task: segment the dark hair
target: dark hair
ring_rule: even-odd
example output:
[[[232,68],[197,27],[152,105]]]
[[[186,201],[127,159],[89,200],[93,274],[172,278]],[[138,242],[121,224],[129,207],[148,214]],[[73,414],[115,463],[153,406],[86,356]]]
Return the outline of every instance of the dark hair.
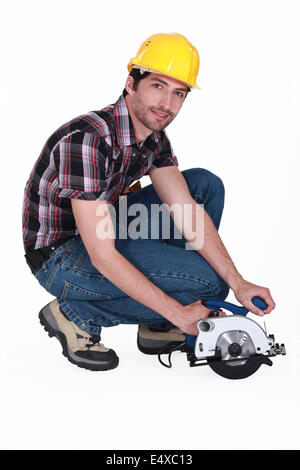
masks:
[[[138,85],[138,83],[143,79],[150,75],[150,72],[145,72],[141,74],[141,69],[137,68],[132,68],[131,72],[128,74],[134,78],[133,87],[133,88],[136,92]],[[128,93],[124,87],[123,94],[124,98]]]
[[[134,78],[133,87],[133,88],[136,92],[138,85],[138,84],[141,80],[145,78],[151,74],[151,72],[147,72],[141,73],[141,69],[137,68],[132,68],[131,72],[128,74]],[[128,93],[124,87],[123,94],[124,98]],[[187,91],[187,95],[191,90],[191,88],[188,87]]]

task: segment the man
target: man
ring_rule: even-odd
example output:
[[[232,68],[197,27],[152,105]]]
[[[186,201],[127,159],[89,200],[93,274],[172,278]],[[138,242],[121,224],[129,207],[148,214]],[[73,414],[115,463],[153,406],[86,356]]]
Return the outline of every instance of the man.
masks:
[[[125,89],[115,104],[76,118],[62,126],[48,139],[26,185],[23,209],[23,235],[26,259],[39,283],[56,298],[40,311],[40,320],[49,334],[58,338],[62,345],[64,355],[77,366],[92,370],[107,370],[117,367],[119,360],[114,350],[106,348],[100,341],[101,328],[123,323],[138,324],[138,348],[146,354],[157,354],[162,346],[181,344],[185,334],[197,335],[197,320],[209,315],[209,310],[202,304],[202,300],[213,297],[226,298],[230,287],[239,302],[256,314],[270,313],[275,306],[269,290],[244,280],[234,265],[218,234],[224,201],[224,187],[220,178],[207,170],[196,168],[179,172],[178,163],[164,129],[175,119],[192,87],[199,88],[196,82],[199,66],[198,52],[183,35],[173,33],[151,35],[141,46],[136,57],[129,62]],[[138,203],[148,210],[139,224],[144,229],[156,225],[159,229],[158,237],[141,238],[120,236],[132,223],[132,212]],[[169,217],[172,229],[180,227],[182,238],[162,234],[159,216],[153,216],[150,209],[163,203],[168,207],[177,207]],[[150,176],[152,184],[128,194],[125,199],[129,216],[124,223],[123,200],[119,198],[130,185],[146,174]],[[250,302],[254,296],[261,296],[269,307],[263,313]],[[191,208],[191,216],[185,218],[185,207]],[[196,245],[203,234],[203,244]],[[185,249],[188,241],[193,249]],[[104,237],[104,225],[108,231]]]

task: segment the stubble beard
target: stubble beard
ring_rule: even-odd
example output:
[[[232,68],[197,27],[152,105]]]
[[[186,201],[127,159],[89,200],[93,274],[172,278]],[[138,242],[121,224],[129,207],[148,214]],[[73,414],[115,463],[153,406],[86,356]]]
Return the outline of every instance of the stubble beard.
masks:
[[[166,121],[156,123],[151,120],[147,118],[147,114],[151,112],[151,108],[146,108],[141,105],[138,104],[132,108],[136,116],[143,125],[149,129],[153,131],[160,131],[167,127],[172,121],[174,118],[169,115]]]

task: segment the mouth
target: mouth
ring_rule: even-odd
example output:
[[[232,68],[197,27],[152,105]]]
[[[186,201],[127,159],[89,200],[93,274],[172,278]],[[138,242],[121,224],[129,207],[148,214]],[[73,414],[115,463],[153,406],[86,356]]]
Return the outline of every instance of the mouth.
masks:
[[[168,118],[168,114],[157,111],[155,111],[151,109],[151,111],[156,118],[162,120],[164,120]]]

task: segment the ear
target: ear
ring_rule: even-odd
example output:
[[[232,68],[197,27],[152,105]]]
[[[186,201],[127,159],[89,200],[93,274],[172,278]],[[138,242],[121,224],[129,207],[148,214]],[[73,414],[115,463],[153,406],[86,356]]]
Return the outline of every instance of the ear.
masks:
[[[133,95],[135,91],[133,88],[134,80],[135,79],[131,76],[129,74],[126,80],[125,88],[129,95]]]

